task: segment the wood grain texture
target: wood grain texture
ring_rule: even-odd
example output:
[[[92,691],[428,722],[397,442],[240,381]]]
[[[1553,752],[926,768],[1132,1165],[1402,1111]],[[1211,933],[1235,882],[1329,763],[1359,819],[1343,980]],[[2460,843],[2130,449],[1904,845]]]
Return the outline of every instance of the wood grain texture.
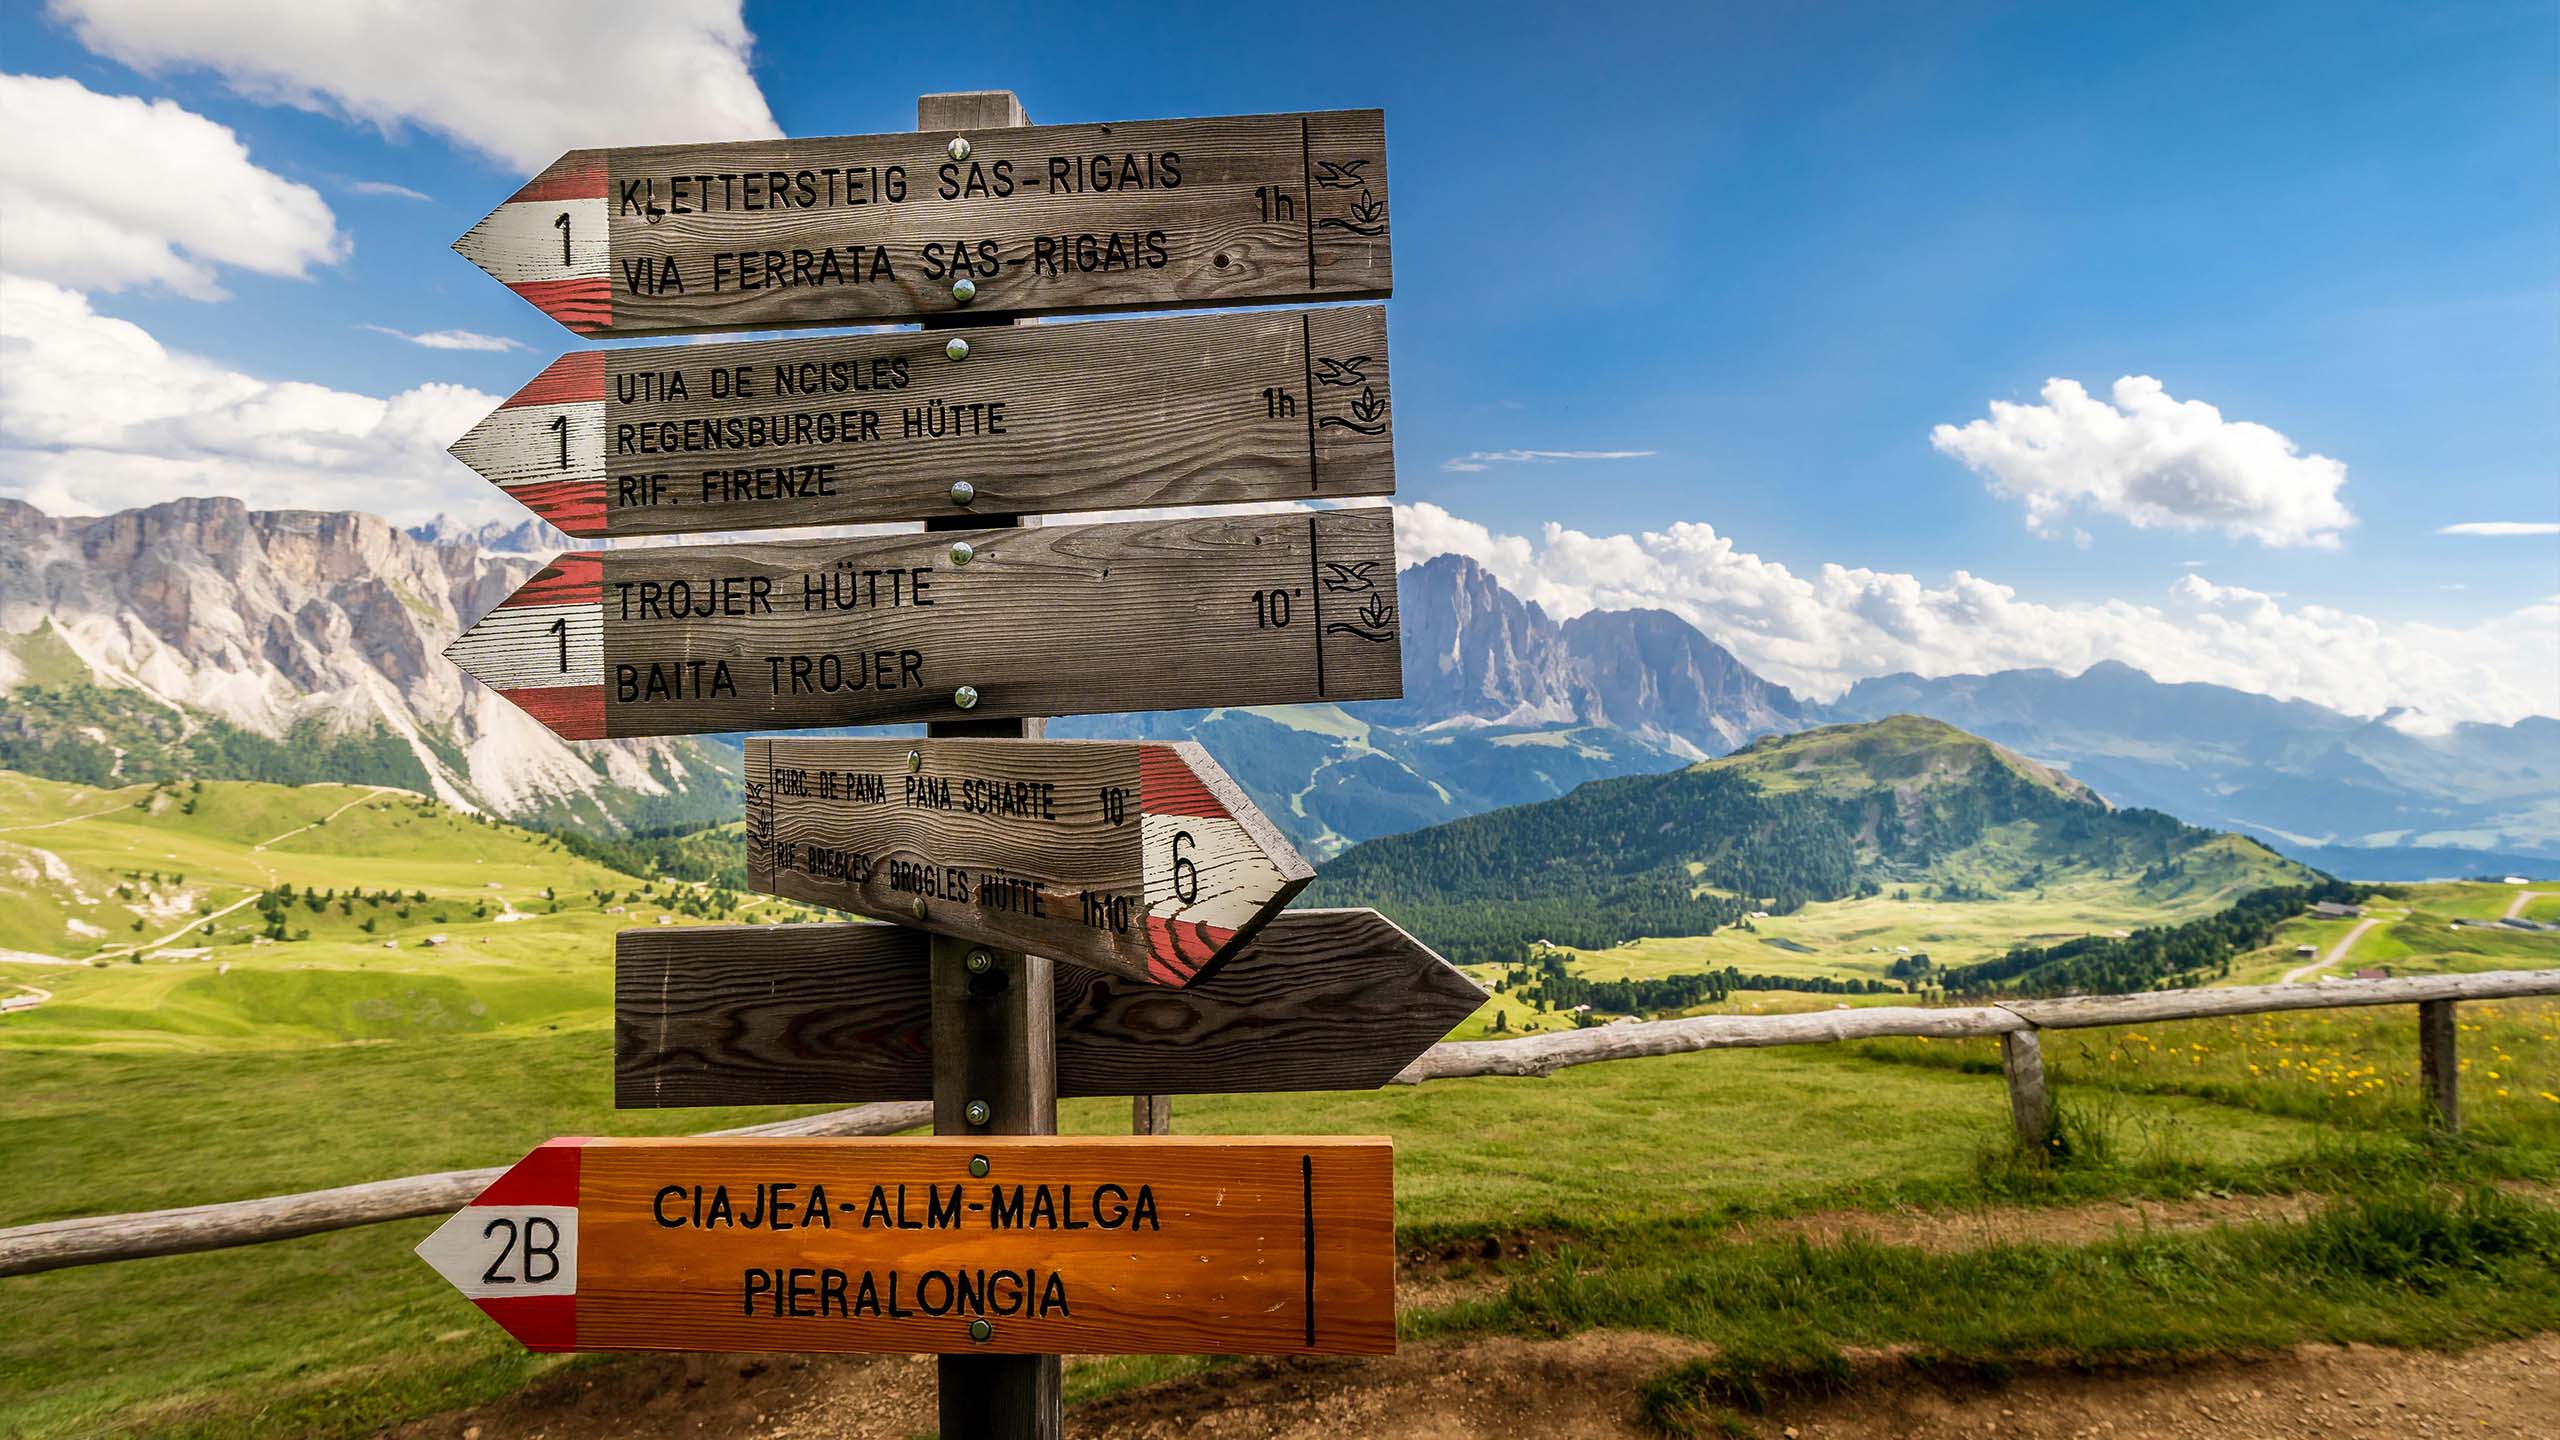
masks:
[[[1486,996],[1480,987],[1376,912],[1363,910],[1285,910],[1214,973],[1181,990],[1127,980],[1088,967],[1060,964],[1052,981],[1059,1097],[1374,1089],[1471,1013]],[[933,1041],[922,940],[902,927],[848,925],[649,928],[618,936],[615,984],[616,1105],[627,1108],[925,1098],[932,1093]]]
[[[2449,1134],[2460,1129],[2458,1037],[2454,999],[2436,999],[2419,1004],[2418,1029],[2421,1087],[2429,1103],[2429,1122]]]
[[[571,151],[455,244],[468,259],[582,333],[611,336],[921,319],[950,313],[1055,314],[1386,297],[1393,287],[1383,114],[1363,110],[961,131],[972,153],[953,161],[946,132]],[[590,176],[602,173],[603,251],[594,246]],[[962,277],[978,288],[965,303],[951,293]]]
[[[1214,965],[1312,880],[1314,872],[1199,746],[1191,743],[758,737],[746,741],[747,874],[752,888],[992,946],[1014,948],[1178,987]]]
[[[601,555],[601,656],[559,652],[556,635],[511,635],[502,647],[484,638],[505,619],[484,619],[447,650],[474,667],[580,675],[594,665],[597,724],[611,737],[1397,697],[1401,684],[1391,511],[1372,508],[770,543],[615,550]],[[961,686],[975,687],[980,703],[966,712],[953,699]],[[972,558],[956,564],[952,541],[968,541]]]
[[[557,363],[454,442],[454,456],[571,535],[641,536],[982,515],[1392,495],[1394,488],[1391,390],[1384,309],[1364,307],[1211,314],[970,330],[956,362],[939,330],[597,352],[597,379],[566,401]],[[965,507],[951,498],[956,480],[975,487]]]
[[[1392,1146],[1371,1138],[1063,1138],[983,1136],[885,1140],[628,1139],[552,1142],[500,1178],[420,1251],[520,1337],[539,1349],[938,1353],[949,1354],[1128,1353],[1383,1354],[1394,1349]],[[514,1293],[485,1279],[514,1265],[505,1218],[531,1209],[560,1229],[556,1266],[536,1265]],[[527,1314],[530,1289],[557,1303]]]
[[[2039,1037],[2033,1029],[2009,1032],[2000,1036],[2004,1076],[2010,1102],[2014,1134],[2019,1145],[2030,1153],[2043,1154],[2053,1134],[2052,1117]]]

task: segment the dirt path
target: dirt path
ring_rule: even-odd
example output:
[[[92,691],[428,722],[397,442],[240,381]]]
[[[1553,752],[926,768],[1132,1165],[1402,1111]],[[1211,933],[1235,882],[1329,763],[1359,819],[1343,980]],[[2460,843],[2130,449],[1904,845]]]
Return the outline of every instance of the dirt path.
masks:
[[[2024,1365],[2008,1384],[1952,1384],[1912,1374],[1886,1353],[1856,1356],[1859,1379],[1834,1399],[1793,1403],[1752,1422],[1762,1436],[1862,1440],[1989,1435],[2159,1440],[2205,1433],[2290,1440],[2338,1435],[2547,1437],[2560,1404],[2560,1335],[2452,1354],[2313,1345],[2256,1360],[2092,1374]],[[1647,1436],[1635,1408],[1640,1385],[1673,1365],[1710,1352],[1697,1342],[1643,1333],[1593,1332],[1550,1340],[1499,1336],[1413,1346],[1385,1359],[1243,1360],[1071,1408],[1071,1434],[1137,1440],[1211,1435],[1241,1440],[1483,1440],[1520,1435]],[[481,1408],[423,1419],[393,1433],[405,1440],[682,1440],[742,1435],[797,1440],[904,1440],[934,1429],[934,1362],[923,1356],[643,1356],[572,1368]],[[1926,1212],[1823,1212],[1737,1226],[1735,1239],[1804,1238],[1820,1245],[1852,1236],[1945,1252],[2021,1239],[2086,1244],[2124,1231],[2303,1220],[2327,1201],[2315,1194]],[[1526,1235],[1407,1256],[1398,1285],[1406,1308],[1434,1308],[1501,1285],[1481,1262],[1552,1248],[1555,1236]]]
[[[155,939],[111,951],[102,951],[75,963],[85,964],[114,959],[167,945],[206,924],[256,902],[264,892],[253,891],[246,896],[219,910],[204,915],[193,915],[176,929]]]
[[[2323,958],[2288,971],[2281,977],[2280,983],[2295,983],[2316,972],[2342,964],[2348,954],[2363,935],[2376,925],[2382,923],[2382,917],[2370,917],[2364,919],[2337,942]]]
[[[1856,1356],[1859,1377],[1837,1398],[1785,1404],[1750,1422],[1753,1434],[1802,1440],[1941,1440],[1990,1434],[2034,1440],[2177,1440],[2202,1434],[2286,1440],[2341,1436],[2472,1436],[2546,1440],[2560,1408],[2560,1335],[2448,1354],[2312,1344],[2258,1360],[2094,1373],[2026,1368],[2004,1384],[1941,1381],[1913,1374],[1883,1355]],[[1706,1349],[1671,1336],[1599,1331],[1553,1340],[1496,1337],[1407,1347],[1379,1360],[1244,1360],[1071,1408],[1068,1429],[1077,1436],[1148,1440],[1207,1435],[1233,1440],[1483,1440],[1519,1436],[1647,1437],[1635,1400],[1644,1381]],[[927,1357],[721,1357],[708,1357],[691,1384],[679,1356],[568,1370],[494,1405],[419,1422],[394,1433],[406,1440],[602,1440],[753,1436],[789,1440],[902,1440],[934,1429],[933,1364]]]
[[[2528,904],[2541,897],[2542,893],[2529,890],[2521,890],[2514,897],[2501,918],[2512,919],[2521,917],[2523,911]]]
[[[387,795],[409,795],[415,793],[391,787],[369,787],[369,792],[350,801],[317,820],[276,835],[251,847],[253,851],[262,851],[279,842],[324,824],[351,809]]]
[[[0,1013],[9,1013],[31,1009],[48,1001],[53,998],[53,992],[31,985],[20,984],[14,987],[19,993],[0,996]]]

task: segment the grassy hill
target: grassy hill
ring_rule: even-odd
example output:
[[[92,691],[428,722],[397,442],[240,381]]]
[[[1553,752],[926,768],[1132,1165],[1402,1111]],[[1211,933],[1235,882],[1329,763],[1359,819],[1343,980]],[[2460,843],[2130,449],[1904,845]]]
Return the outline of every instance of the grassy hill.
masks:
[[[1674,773],[1593,781],[1563,797],[1355,846],[1328,864],[1302,904],[1376,904],[1463,962],[1516,961],[1531,941],[1579,951],[1606,951],[1631,941],[1744,933],[1762,941],[1759,924],[1850,901],[1982,906],[2004,917],[1988,929],[1942,913],[1911,934],[1945,933],[1977,947],[1983,935],[2067,935],[2207,912],[2255,889],[2310,881],[2313,873],[2250,841],[2188,826],[2158,812],[2117,810],[2069,778],[1939,722],[1906,717],[1763,739],[1734,754]],[[1878,913],[1831,931],[1836,946],[1910,928]],[[1804,954],[1777,944],[1763,960]]]
[[[0,1017],[10,1153],[0,1225],[235,1199],[511,1160],[550,1135],[679,1133],[780,1118],[772,1109],[617,1111],[611,1105],[610,935],[626,926],[794,917],[815,911],[597,862],[555,837],[463,816],[408,792],[220,783],[106,790],[0,775],[0,995],[25,986],[52,998]],[[1554,1289],[1530,1267],[1453,1303],[1445,1283],[1407,1289],[1406,1339],[1455,1326],[1552,1325],[1508,1308],[1539,1293],[1571,1301],[1579,1325],[1663,1328],[1645,1294],[1756,1296],[1806,1265],[1791,1240],[1732,1246],[1734,1219],[1925,1205],[1974,1214],[1986,1201],[2364,1185],[2398,1165],[2550,1178],[2560,1139],[2552,1007],[2465,1006],[2473,1141],[2448,1156],[2422,1146],[2404,1101],[2415,1084],[2406,1012],[2358,1012],[2320,1053],[2403,1057],[2380,1067],[2399,1090],[2263,1078],[2296,1030],[2195,1061],[2108,1064],[2110,1032],[2081,1032],[2051,1058],[2113,1129],[2113,1149],[2026,1192],[2000,1188],[2007,1121],[1994,1056],[1949,1045],[1722,1052],[1589,1067],[1541,1081],[1469,1080],[1356,1094],[1181,1097],[1184,1134],[1393,1134],[1400,1247],[1486,1256],[1521,1238],[1563,1238],[1554,1286],[1609,1276],[1618,1298]],[[527,1354],[409,1254],[433,1218],[235,1250],[78,1269],[0,1282],[0,1435],[369,1435],[578,1366],[610,1378],[614,1362]],[[2389,1339],[2415,1303],[2402,1285],[2167,1252],[2081,1261],[2108,1283],[2058,1311],[1980,1301],[1980,1276],[2016,1271],[2019,1256],[1857,1250],[1863,1264],[1932,1265],[1942,1310],[1860,1280],[1871,1314],[1766,1307],[1792,1329],[1937,1352],[1957,1342],[1988,1356],[2203,1357],[2221,1345]],[[1890,916],[1913,938],[1958,935],[1984,916],[2018,927],[2133,918],[2141,895],[2100,871],[1987,901],[1851,896],[1681,943],[1744,944],[1812,966],[1762,939],[1864,952]],[[2538,1325],[2537,1291],[2477,1277],[2429,1302],[2494,1334]],[[1215,1362],[1077,1359],[1068,1383],[1086,1393]],[[1125,1133],[1127,1104],[1098,1098],[1061,1106],[1069,1134]],[[1773,1321],[1694,1314],[1678,1323],[1717,1345],[1744,1345]],[[2423,897],[2425,913],[2486,918],[2514,900],[2466,894]],[[2156,1276],[2209,1271],[2258,1288],[2160,1294]],[[709,834],[670,844],[666,864],[716,863],[725,842]],[[1827,999],[1738,993],[1723,1010],[1806,1008]],[[2190,1029],[2141,1027],[2168,1051],[2187,1052]],[[2186,905],[2210,904],[2191,850]],[[1702,1253],[1729,1257],[1713,1282],[1690,1269]],[[2083,1341],[2089,1314],[2115,1317],[2105,1335]],[[2489,1079],[2512,1055],[2525,1083]]]

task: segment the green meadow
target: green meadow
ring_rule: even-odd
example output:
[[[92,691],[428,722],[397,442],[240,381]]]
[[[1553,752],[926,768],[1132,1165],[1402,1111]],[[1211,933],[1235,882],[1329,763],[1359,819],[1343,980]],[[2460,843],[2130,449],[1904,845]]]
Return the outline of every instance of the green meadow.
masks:
[[[611,1107],[610,937],[629,925],[815,918],[806,908],[603,869],[540,835],[475,819],[401,792],[222,784],[101,791],[0,776],[0,984],[51,996],[0,1018],[0,1116],[9,1138],[0,1225],[245,1198],[511,1160],[551,1135],[682,1133],[782,1117],[772,1110],[616,1111]],[[1800,1319],[1836,1344],[1871,1335],[1972,1354],[2047,1341],[2069,1318],[2053,1304],[2018,1311],[2005,1332],[1962,1303],[1965,1267],[1903,1256],[1726,1242],[1735,1223],[1821,1210],[1971,1207],[2245,1192],[2373,1193],[2422,1181],[2560,1178],[2560,1056],[2551,1006],[2464,1007],[2478,1134],[2452,1147],[2429,1143],[2417,1118],[2405,1013],[2372,1012],[2368,1034],[2325,1016],[2275,1017],[2182,1071],[2141,1047],[2140,1066],[2052,1047],[2075,1147],[2059,1160],[2026,1161],[2012,1149],[1997,1066],[1978,1051],[1838,1047],[1715,1053],[1586,1067],[1545,1080],[1472,1080],[1364,1094],[1182,1097],[1176,1127],[1192,1134],[1386,1134],[1398,1144],[1398,1230],[1415,1247],[1533,1236],[1572,1257],[1489,1271],[1478,1297],[1406,1315],[1409,1335],[1626,1323],[1700,1335],[1743,1350],[1769,1342],[1772,1310],[1699,1303],[1701,1291],[1815,1265]],[[0,1435],[357,1433],[495,1395],[558,1366],[613,1362],[525,1355],[408,1253],[435,1223],[422,1219],[250,1248],[0,1279]],[[2100,1348],[2201,1354],[2301,1338],[2394,1338],[2365,1275],[2243,1265],[2245,1243],[2166,1241],[2144,1264],[2206,1267],[2191,1293],[2234,1307],[2222,1320],[2171,1308],[2140,1274],[2077,1246],[2031,1258],[2112,1319]],[[2039,902],[1848,901],[1706,939],[1649,941],[1577,958],[1598,973],[1882,966],[1905,944],[1950,962],[2034,936],[2155,921],[2057,889]],[[2459,1241],[2479,1262],[2399,1338],[2482,1338],[2553,1314],[2549,1269],[2509,1242],[2554,1222],[2548,1209],[2520,1200],[2505,1229]],[[2409,896],[2405,964],[2555,963],[2547,940],[2432,929],[2417,920],[2492,897],[2430,892]],[[1126,1129],[1124,1102],[1067,1104],[1065,1128],[1098,1135]],[[1165,1364],[1080,1366],[1078,1395],[1171,1372]],[[2246,1066],[2318,1054],[2320,1080],[2260,1080]],[[1840,1004],[1828,996],[1743,992],[1726,1010]],[[2368,1065],[2399,1086],[2328,1094]],[[2422,948],[2436,932],[2483,951]]]

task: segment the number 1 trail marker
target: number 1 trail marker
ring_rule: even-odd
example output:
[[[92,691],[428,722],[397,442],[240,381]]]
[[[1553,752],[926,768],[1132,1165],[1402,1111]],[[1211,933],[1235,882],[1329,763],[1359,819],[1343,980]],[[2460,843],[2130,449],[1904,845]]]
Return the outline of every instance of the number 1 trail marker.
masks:
[[[1384,1139],[1099,1139],[965,1137],[926,1139],[561,1139],[539,1146],[418,1246],[420,1256],[530,1349],[957,1353],[961,1354],[1156,1353],[1385,1354],[1394,1346],[1391,1147]]]
[[[535,513],[573,536],[628,536],[1025,513],[1392,494],[1393,448],[1384,308],[1358,307],[1168,316],[1064,325],[980,328],[574,352],[557,360],[452,445],[452,454]]]
[[[1020,315],[1379,298],[1392,290],[1383,115],[1367,110],[570,151],[454,243],[466,258],[571,329],[595,337],[907,320],[964,312]]]
[[[750,544],[664,547],[562,554],[451,644],[445,655],[566,739],[583,739],[938,720],[1394,698],[1401,684],[1391,511],[1370,508]]]

